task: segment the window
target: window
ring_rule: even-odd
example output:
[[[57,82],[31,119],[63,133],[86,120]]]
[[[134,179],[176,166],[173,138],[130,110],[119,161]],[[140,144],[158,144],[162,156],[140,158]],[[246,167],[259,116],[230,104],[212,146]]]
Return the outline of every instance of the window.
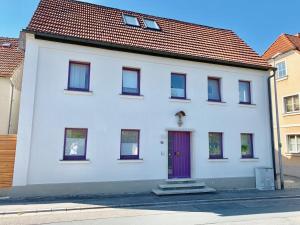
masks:
[[[251,104],[251,89],[250,82],[248,81],[239,81],[239,102],[242,104]]]
[[[288,153],[300,153],[300,134],[296,135],[288,135],[287,138],[288,149]]]
[[[286,67],[286,65],[284,61],[276,64],[277,70],[277,78],[279,79],[283,78],[287,76]]]
[[[140,70],[136,69],[127,68],[123,68],[122,77],[122,94],[129,95],[140,95]]]
[[[186,75],[184,74],[178,74],[172,73],[171,76],[171,98],[175,98],[184,99],[186,98]]]
[[[123,130],[125,129],[121,130],[121,149],[120,158],[123,159],[139,159],[139,130]]]
[[[299,112],[300,111],[299,100],[299,95],[294,95],[292,96],[284,97],[284,101],[285,113]]]
[[[212,159],[221,159],[223,158],[223,154],[222,137],[222,133],[210,132],[209,135],[209,158]]]
[[[253,136],[252,134],[248,134],[244,133],[245,134],[241,134],[241,157],[244,158],[253,158]]]
[[[208,78],[208,100],[210,101],[214,101],[221,102],[221,98],[220,85],[220,79],[218,78]]]
[[[126,25],[136,26],[140,26],[140,25],[137,18],[134,16],[127,15],[123,15],[123,18]]]
[[[160,28],[157,23],[156,21],[149,19],[143,19],[144,21],[144,23],[147,29],[148,28],[158,30],[160,30]]]
[[[87,129],[71,128],[67,128],[65,129],[64,148],[64,155],[63,159],[66,160],[85,160],[86,158],[87,135]]]
[[[72,62],[73,61],[69,62],[69,69],[68,86],[68,90],[88,91],[89,91],[90,75],[90,63]]]

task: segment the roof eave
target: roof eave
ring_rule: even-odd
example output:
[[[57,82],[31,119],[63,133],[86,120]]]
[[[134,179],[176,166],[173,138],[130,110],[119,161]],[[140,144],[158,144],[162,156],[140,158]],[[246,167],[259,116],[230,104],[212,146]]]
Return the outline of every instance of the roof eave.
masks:
[[[273,68],[270,66],[265,66],[235,62],[201,57],[189,56],[181,54],[177,54],[164,51],[154,50],[143,48],[117,44],[112,43],[79,38],[68,36],[58,35],[50,33],[39,32],[33,31],[29,29],[24,29],[23,32],[28,33],[34,34],[36,39],[42,39],[52,41],[67,43],[71,44],[75,44],[93,47],[103,48],[128,52],[135,53],[146,54],[150,55],[157,56],[187,60],[214,64],[230,66],[252,69],[267,71]]]

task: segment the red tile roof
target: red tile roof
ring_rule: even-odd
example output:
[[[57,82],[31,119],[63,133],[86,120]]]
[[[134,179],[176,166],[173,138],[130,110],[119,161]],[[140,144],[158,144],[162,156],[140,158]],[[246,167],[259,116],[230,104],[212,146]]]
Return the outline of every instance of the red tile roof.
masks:
[[[19,66],[22,61],[24,57],[24,55],[22,51],[18,48],[18,39],[14,38],[12,38],[0,37],[0,77],[9,77],[13,75],[13,71]]]
[[[267,60],[271,58],[278,53],[283,53],[287,52],[291,50],[296,50],[300,51],[300,35],[299,33],[295,35],[284,34],[280,35],[276,41],[266,50],[262,57]]]
[[[231,30],[221,29],[204,26],[180,21],[147,15],[129,11],[121,10],[73,0],[41,0],[39,5],[30,23],[25,31],[34,33],[40,37],[50,36],[56,39],[63,39],[72,43],[86,42],[103,47],[108,47],[130,51],[140,52],[192,60],[261,69],[267,70],[269,67],[268,63],[255,52]],[[124,25],[122,14],[129,14],[137,17],[142,27],[135,27]],[[153,19],[159,24],[161,31],[145,29],[142,18],[148,18]]]

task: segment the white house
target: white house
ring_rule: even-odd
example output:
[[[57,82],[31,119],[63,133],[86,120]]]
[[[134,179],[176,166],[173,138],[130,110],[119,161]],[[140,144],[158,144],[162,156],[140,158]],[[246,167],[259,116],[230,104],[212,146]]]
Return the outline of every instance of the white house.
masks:
[[[70,0],[42,0],[29,25],[22,33],[26,52],[25,57],[19,128],[13,186],[13,192],[25,195],[92,194],[150,191],[153,187],[167,179],[188,178],[205,181],[209,185],[218,189],[243,188],[251,188],[255,186],[254,167],[272,167],[267,85],[269,65],[230,30],[215,28],[121,10]]]
[[[23,65],[23,52],[18,47],[18,39],[12,38],[0,37],[0,135],[16,134],[18,126],[19,100],[21,88],[22,73]]]

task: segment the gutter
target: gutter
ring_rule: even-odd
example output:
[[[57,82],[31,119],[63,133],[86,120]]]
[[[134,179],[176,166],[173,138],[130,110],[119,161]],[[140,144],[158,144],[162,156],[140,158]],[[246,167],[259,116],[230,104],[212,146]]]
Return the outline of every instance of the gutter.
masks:
[[[67,36],[63,35],[58,35],[50,33],[38,32],[32,31],[28,29],[24,29],[22,32],[34,34],[36,39],[46,40],[65,43],[74,44],[92,47],[103,48],[112,50],[116,50],[134,53],[146,54],[149,55],[165,57],[178,59],[194,61],[222,65],[239,67],[267,71],[273,67],[269,66],[263,66],[237,62],[230,62],[223,60],[193,56],[189,56],[187,55],[168,52],[160,50],[155,50],[139,47],[130,46],[101,41],[96,41],[74,37]]]
[[[271,80],[273,77],[274,81],[274,92],[275,106],[276,118],[277,134],[278,154],[279,165],[280,183],[280,189],[284,191],[284,184],[283,167],[282,163],[281,142],[279,118],[277,92],[277,86],[275,74],[277,69],[273,67],[272,71],[273,73],[272,75],[268,77],[268,90],[269,100],[270,120],[271,138],[272,144],[271,142],[272,148],[272,159],[273,165],[275,186],[277,186],[277,175],[276,170],[275,151],[275,146],[274,142],[275,138],[274,134],[273,117],[272,97],[271,88]]]
[[[269,103],[270,121],[270,126],[271,136],[271,140],[272,152],[271,150],[272,155],[273,173],[275,185],[276,188],[277,186],[276,187],[277,182],[276,168],[275,151],[275,146],[274,141],[275,139],[274,134],[273,117],[272,97],[271,88],[271,79],[274,78],[275,80],[275,71],[277,70],[271,70],[273,71],[273,75],[269,76],[268,79],[268,95]]]

